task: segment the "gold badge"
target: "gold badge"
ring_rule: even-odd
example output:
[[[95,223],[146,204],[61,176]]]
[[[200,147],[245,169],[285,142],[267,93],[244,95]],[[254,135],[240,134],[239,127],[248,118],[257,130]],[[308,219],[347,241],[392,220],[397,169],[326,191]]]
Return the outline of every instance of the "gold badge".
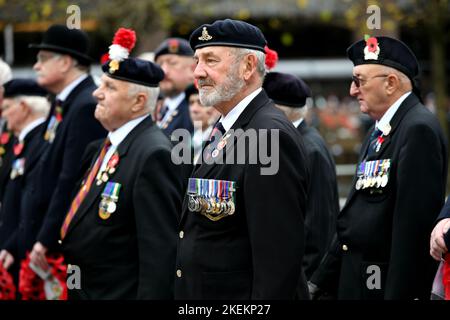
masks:
[[[203,27],[202,33],[201,37],[198,37],[199,40],[203,41],[207,41],[212,39],[212,36],[209,35],[207,30],[206,27]]]
[[[109,64],[109,73],[113,74],[113,73],[119,69],[119,61],[115,60],[111,60]]]

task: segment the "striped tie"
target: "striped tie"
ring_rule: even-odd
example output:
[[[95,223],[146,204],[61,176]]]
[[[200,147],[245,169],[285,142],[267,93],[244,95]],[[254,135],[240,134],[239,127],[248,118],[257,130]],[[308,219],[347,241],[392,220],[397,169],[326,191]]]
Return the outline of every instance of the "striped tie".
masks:
[[[79,207],[88,193],[106,154],[111,143],[108,137],[104,143],[99,155],[99,156],[91,169],[88,176],[74,199],[66,216],[63,224],[60,231],[61,239],[64,239],[68,228]]]

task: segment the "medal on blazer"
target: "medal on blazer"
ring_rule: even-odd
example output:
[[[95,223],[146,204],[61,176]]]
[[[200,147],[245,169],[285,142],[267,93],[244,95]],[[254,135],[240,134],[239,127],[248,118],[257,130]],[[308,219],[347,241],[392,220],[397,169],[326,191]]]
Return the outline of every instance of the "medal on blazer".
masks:
[[[234,194],[236,190],[236,183],[231,181],[208,179],[190,178],[188,184],[188,189],[187,193],[188,197],[188,209],[192,212],[198,212],[212,221],[217,221],[227,216],[234,214],[235,210],[235,205]]]
[[[10,175],[10,179],[13,180],[20,176],[21,176],[24,174],[25,166],[25,158],[21,158],[15,160],[12,165]]]
[[[211,156],[214,158],[218,156],[220,151],[226,146],[228,138],[232,135],[229,133],[228,133],[221,138],[216,147],[212,152]]]
[[[365,161],[359,164],[358,167],[357,174],[358,178],[355,184],[355,189],[358,190],[370,188],[383,188],[387,185],[389,177],[390,159],[381,159],[379,160],[369,161]]]
[[[55,113],[50,119],[49,123],[48,123],[46,131],[44,135],[44,139],[50,143],[54,141],[56,134],[57,129],[59,125],[62,121],[63,120],[62,113],[62,108],[59,106],[55,108]]]
[[[116,172],[116,168],[119,162],[119,156],[117,150],[111,157],[108,162],[105,169],[103,171],[99,171],[96,177],[96,183],[99,187],[104,181],[105,183],[110,179],[110,175],[114,174]]]
[[[101,195],[102,199],[99,205],[99,217],[103,220],[109,219],[111,215],[117,210],[117,204],[121,187],[121,183],[108,182],[105,187]]]

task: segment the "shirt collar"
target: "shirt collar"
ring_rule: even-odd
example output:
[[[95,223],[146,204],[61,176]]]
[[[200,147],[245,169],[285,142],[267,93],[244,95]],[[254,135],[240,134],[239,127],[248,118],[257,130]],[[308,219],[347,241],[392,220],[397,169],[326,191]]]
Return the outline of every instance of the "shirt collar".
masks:
[[[20,141],[24,141],[25,137],[34,129],[41,124],[45,122],[45,117],[41,117],[37,119],[28,124],[20,133],[18,137],[19,142]]]
[[[297,120],[293,122],[292,122],[295,128],[299,128],[297,127],[303,122],[304,118],[301,118]]]
[[[251,93],[246,97],[239,102],[225,117],[222,116],[219,121],[220,121],[224,128],[226,133],[232,127],[241,114],[252,100],[262,91],[261,87]]]
[[[73,81],[62,90],[56,97],[56,99],[63,101],[65,101],[69,95],[78,84],[79,84],[89,76],[86,74],[84,74],[82,75]]]
[[[400,106],[404,100],[408,97],[411,92],[411,90],[400,97],[397,101],[392,104],[379,121],[376,122],[376,126],[379,130],[383,131],[383,127],[384,129],[390,122]]]
[[[109,133],[108,136],[111,142],[111,146],[117,147],[126,137],[136,126],[149,116],[149,114],[148,114],[132,120],[126,123],[119,128],[114,131]]]

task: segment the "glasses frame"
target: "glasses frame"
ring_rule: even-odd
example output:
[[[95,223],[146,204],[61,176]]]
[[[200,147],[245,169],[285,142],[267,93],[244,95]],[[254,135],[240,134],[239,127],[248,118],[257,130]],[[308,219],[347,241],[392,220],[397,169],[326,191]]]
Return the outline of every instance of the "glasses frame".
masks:
[[[360,87],[365,85],[369,81],[375,78],[387,77],[390,75],[386,74],[382,74],[384,75],[378,75],[371,77],[367,79],[361,79],[354,75],[352,77],[352,83],[354,83],[357,88],[361,88]]]

